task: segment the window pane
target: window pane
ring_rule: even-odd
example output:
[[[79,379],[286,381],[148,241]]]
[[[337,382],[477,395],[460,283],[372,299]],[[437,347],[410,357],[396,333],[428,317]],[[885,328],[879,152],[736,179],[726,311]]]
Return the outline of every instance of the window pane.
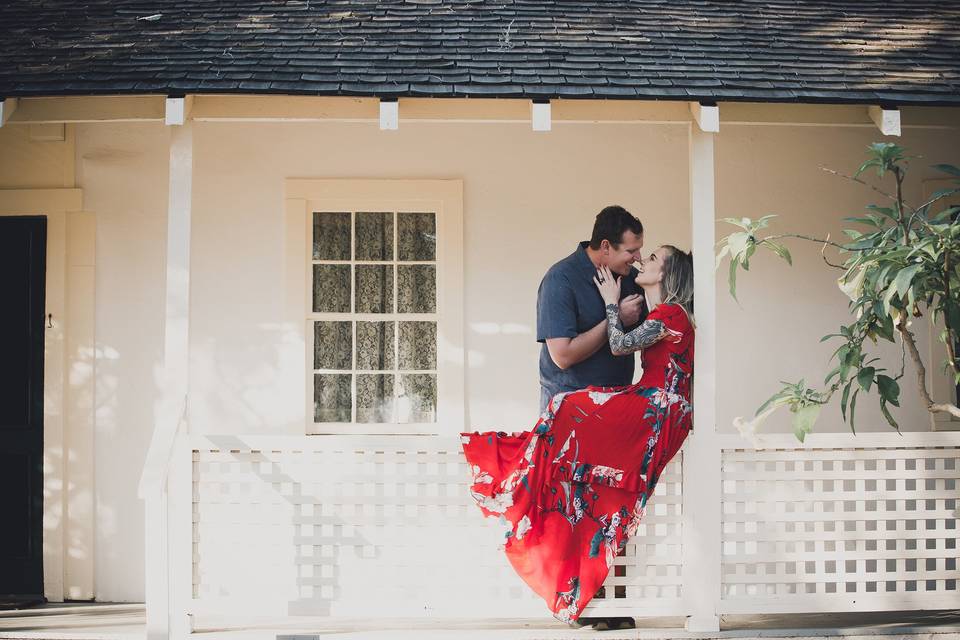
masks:
[[[340,213],[314,212],[313,217],[313,260],[350,260],[350,213]]]
[[[436,421],[436,407],[437,403],[436,380],[436,374],[401,374],[399,378],[400,384],[400,391],[398,399],[398,423],[431,423]]]
[[[314,421],[319,423],[324,422],[351,422],[351,406],[352,402],[351,379],[351,374],[315,374],[314,379],[314,404],[315,408]]]
[[[394,340],[395,322],[368,322],[358,321],[357,326],[357,370],[393,370],[395,361],[394,356],[395,347]]]
[[[356,213],[356,226],[355,253],[357,261],[370,261],[393,260],[394,251],[393,215],[392,213]]]
[[[342,322],[327,321],[314,323],[314,369],[331,369],[352,370],[352,351],[353,343],[351,322]]]
[[[356,293],[355,304],[357,313],[393,313],[393,265],[356,265]]]
[[[436,232],[435,213],[398,213],[398,229],[399,261],[432,261],[436,259]]]
[[[357,374],[357,423],[373,423],[394,422],[394,376],[378,374]]]
[[[349,313],[350,309],[350,265],[336,265],[320,264],[313,266],[313,311],[320,312]]]
[[[434,265],[398,265],[398,313],[434,313],[436,309],[436,270]]]
[[[437,349],[436,326],[435,322],[399,322],[399,368],[407,370],[420,370],[437,369]]]

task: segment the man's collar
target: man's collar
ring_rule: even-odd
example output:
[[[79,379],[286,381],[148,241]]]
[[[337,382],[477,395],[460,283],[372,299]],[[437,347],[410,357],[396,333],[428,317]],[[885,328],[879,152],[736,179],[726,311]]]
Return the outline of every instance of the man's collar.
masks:
[[[589,241],[583,241],[578,244],[577,252],[581,266],[585,269],[588,269],[592,273],[596,271],[596,267],[590,258],[587,252],[587,249],[589,245]]]

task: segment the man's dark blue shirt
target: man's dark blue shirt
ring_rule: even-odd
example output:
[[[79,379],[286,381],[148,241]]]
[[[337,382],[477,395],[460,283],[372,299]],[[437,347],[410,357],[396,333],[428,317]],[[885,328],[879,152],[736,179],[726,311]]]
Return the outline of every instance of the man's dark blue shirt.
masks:
[[[634,372],[634,355],[614,356],[607,342],[596,353],[565,370],[560,369],[551,358],[545,340],[552,338],[573,338],[589,330],[606,318],[604,302],[593,280],[596,270],[586,252],[589,242],[582,242],[572,254],[552,266],[541,281],[537,301],[537,341],[542,343],[539,363],[541,390],[541,412],[552,396],[559,392],[581,389],[587,386],[619,386],[631,384]],[[634,282],[638,272],[631,267],[630,275],[621,278],[621,298],[643,292]],[[645,307],[641,314],[641,321],[646,313]]]

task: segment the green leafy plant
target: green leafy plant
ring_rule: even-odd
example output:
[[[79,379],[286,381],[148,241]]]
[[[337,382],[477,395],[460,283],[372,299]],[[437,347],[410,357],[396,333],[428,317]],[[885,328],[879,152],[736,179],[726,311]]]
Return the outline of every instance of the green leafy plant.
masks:
[[[829,361],[833,366],[820,388],[810,388],[803,379],[796,383],[783,382],[783,387],[763,404],[750,422],[739,418],[734,422],[743,434],[752,437],[760,423],[776,408],[786,406],[792,412],[795,436],[801,441],[812,430],[822,407],[839,394],[841,416],[854,432],[857,401],[860,394],[876,393],[882,415],[891,426],[899,431],[899,426],[889,407],[899,407],[907,354],[915,369],[918,394],[929,411],[960,417],[960,409],[954,404],[933,402],[926,387],[926,369],[910,327],[910,320],[929,314],[944,327],[939,337],[948,354],[944,367],[960,385],[960,363],[954,350],[960,326],[960,207],[944,206],[944,199],[960,191],[960,168],[945,164],[933,165],[957,185],[937,192],[927,201],[914,208],[904,201],[902,188],[909,162],[903,148],[891,143],[876,143],[868,146],[868,158],[851,177],[828,169],[829,172],[871,188],[885,198],[883,205],[869,205],[864,215],[843,219],[857,228],[843,229],[848,241],[840,243],[799,234],[769,234],[768,230],[775,215],[723,220],[739,229],[718,242],[717,268],[727,259],[730,294],[736,299],[736,281],[739,270],[749,271],[751,259],[758,250],[767,249],[792,265],[792,257],[784,242],[798,240],[818,245],[825,263],[842,271],[837,285],[849,298],[850,322],[820,340],[840,342]],[[887,371],[868,350],[880,340],[895,342],[899,339],[902,350],[900,371]],[[859,178],[872,169],[880,179],[895,182],[892,194]],[[832,262],[826,251],[840,255],[839,262]]]

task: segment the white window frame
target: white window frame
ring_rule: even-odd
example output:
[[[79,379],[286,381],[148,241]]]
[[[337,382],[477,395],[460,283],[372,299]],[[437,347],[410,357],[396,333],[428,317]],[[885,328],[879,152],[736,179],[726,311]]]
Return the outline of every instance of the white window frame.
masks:
[[[952,374],[943,373],[942,364],[948,357],[946,347],[938,338],[944,327],[942,319],[935,324],[930,316],[928,320],[929,332],[929,350],[928,371],[931,398],[936,403],[953,403],[958,401]],[[947,413],[930,414],[932,431],[960,431],[960,420]],[[929,179],[922,182],[923,202],[929,200],[937,190],[955,187],[955,182],[949,179]],[[948,197],[941,203],[951,202],[954,198]],[[935,212],[942,209],[934,207]]]
[[[299,235],[299,251],[288,251],[288,271],[299,266],[300,276],[288,277],[288,288],[300,289],[299,320],[304,345],[303,376],[305,397],[304,416],[305,432],[309,435],[427,434],[434,435],[454,435],[463,430],[465,423],[463,277],[463,229],[462,180],[288,179],[286,183],[288,229],[287,240],[296,242]],[[435,316],[390,314],[396,320],[437,320],[437,411],[435,423],[314,423],[313,390],[313,329],[312,294],[312,234],[313,212],[335,212],[379,211],[410,212],[435,212],[437,228],[436,263],[437,277],[437,305]],[[367,314],[351,314],[340,319],[363,320],[384,320]]]

